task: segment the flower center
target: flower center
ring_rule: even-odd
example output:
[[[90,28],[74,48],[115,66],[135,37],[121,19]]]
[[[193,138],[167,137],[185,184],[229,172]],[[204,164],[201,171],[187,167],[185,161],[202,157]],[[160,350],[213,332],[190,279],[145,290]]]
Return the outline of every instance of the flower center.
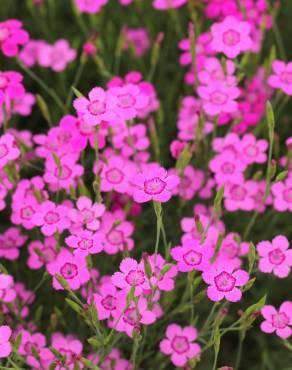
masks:
[[[34,209],[30,206],[26,206],[22,208],[20,212],[20,217],[25,220],[30,220],[32,217],[34,213]]]
[[[77,243],[79,248],[83,250],[87,250],[93,247],[93,241],[90,239],[82,238],[84,239],[82,239]]]
[[[172,340],[171,345],[175,352],[182,354],[188,351],[190,347],[189,344],[187,337],[183,336],[179,336],[175,335],[175,336]]]
[[[55,169],[55,176],[61,180],[65,180],[69,179],[72,174],[72,170],[66,165],[64,165],[60,167]]]
[[[183,254],[183,259],[185,263],[191,266],[194,266],[200,264],[202,260],[202,254],[193,250],[189,250],[187,253]]]
[[[72,279],[78,275],[78,269],[76,265],[72,263],[67,262],[61,267],[60,271],[62,276],[66,279]]]
[[[286,71],[281,73],[279,79],[280,77],[281,82],[283,82],[283,83],[288,85],[292,83],[292,71]]]
[[[49,213],[48,211],[44,218],[45,222],[50,225],[59,222],[60,218],[59,214],[58,213],[53,211],[49,211]]]
[[[282,249],[277,248],[269,252],[268,257],[269,255],[269,261],[273,264],[278,265],[282,264],[285,259],[285,254],[280,250]]]
[[[228,95],[222,92],[223,91],[215,90],[217,91],[212,92],[210,96],[210,99],[213,104],[218,105],[224,105],[226,103],[228,99]]]
[[[144,271],[138,270],[130,270],[125,279],[126,279],[127,283],[132,286],[138,286],[144,283],[145,281],[145,276],[143,272]]]
[[[122,94],[118,96],[119,102],[118,100],[118,105],[123,108],[128,108],[134,106],[135,102],[135,99],[131,94],[127,93],[126,94]]]
[[[6,144],[0,144],[0,159],[4,158],[9,152],[8,148]]]
[[[87,107],[89,112],[93,115],[99,115],[105,113],[106,109],[105,108],[105,103],[98,100],[96,100],[92,102]]]
[[[41,250],[41,255],[39,257],[40,261],[44,263],[46,263],[50,262],[54,260],[56,256],[56,253],[53,247],[46,247]]]
[[[229,174],[233,174],[235,170],[235,167],[233,163],[229,162],[224,162],[226,163],[222,164],[221,169],[223,173],[229,175]]]
[[[228,257],[232,259],[233,258],[239,255],[240,248],[237,244],[233,243],[227,243],[229,244],[225,244],[222,248],[222,252],[223,250],[228,256]]]
[[[83,220],[84,223],[88,223],[94,220],[94,213],[91,209],[85,208],[80,212],[82,212]]]
[[[141,315],[137,312],[136,308],[128,308],[125,312],[123,318],[124,321],[128,324],[132,326],[137,327],[139,326],[139,322],[141,318]]]
[[[107,310],[115,310],[116,308],[116,303],[117,299],[113,296],[109,294],[104,298],[101,301],[102,306]]]
[[[290,203],[292,203],[292,188],[290,188],[285,190],[284,189],[283,196],[283,197],[285,200],[286,201]]]
[[[152,195],[154,195],[162,193],[166,187],[167,183],[159,178],[158,177],[154,177],[154,178],[145,181],[144,184],[144,189],[145,193]]]
[[[238,185],[233,185],[230,191],[232,199],[238,201],[244,200],[247,192],[245,189]]]
[[[107,170],[105,174],[105,176],[108,182],[115,184],[118,184],[122,182],[124,178],[124,173],[123,175],[122,171],[117,168],[112,168],[108,170]]]
[[[246,155],[250,157],[254,157],[257,156],[259,151],[256,145],[248,145],[248,146],[244,148],[244,151]]]
[[[236,282],[236,279],[229,273],[225,271],[223,271],[214,278],[215,284],[218,290],[222,292],[227,292],[231,291],[234,287]]]
[[[289,317],[283,312],[281,313],[279,313],[272,315],[272,322],[273,326],[277,328],[278,329],[284,329],[289,323]]]
[[[230,46],[234,46],[240,42],[240,33],[235,30],[231,29],[228,29],[230,30],[224,32],[223,35],[223,41],[226,45]]]
[[[119,245],[124,243],[124,233],[120,230],[115,230],[115,229],[111,231],[106,235],[106,238],[110,244],[115,245]]]

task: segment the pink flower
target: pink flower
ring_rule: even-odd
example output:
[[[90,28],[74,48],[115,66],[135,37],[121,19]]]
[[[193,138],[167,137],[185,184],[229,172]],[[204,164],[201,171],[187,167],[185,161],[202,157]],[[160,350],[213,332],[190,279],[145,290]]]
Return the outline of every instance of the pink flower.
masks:
[[[15,300],[16,296],[16,293],[13,278],[11,275],[4,274],[0,274],[0,300],[4,302],[5,303],[10,303]]]
[[[7,57],[15,57],[18,53],[18,49],[19,45],[23,45],[29,41],[29,36],[26,31],[22,29],[22,22],[15,19],[10,19],[0,23],[0,47],[3,54]]]
[[[259,271],[267,273],[274,273],[274,275],[280,278],[283,278],[287,277],[289,273],[292,266],[292,249],[289,249],[289,242],[287,238],[282,235],[278,235],[271,242],[267,241],[262,241],[257,244],[257,251],[260,257],[259,266]]]
[[[143,289],[147,289],[147,277],[144,271],[144,266],[141,261],[138,265],[137,261],[129,257],[125,257],[120,264],[120,272],[116,272],[112,275],[111,279],[113,284],[119,288],[124,290],[128,292],[132,287],[135,288],[135,295],[137,296],[142,295]]]
[[[50,236],[57,232],[61,233],[70,226],[70,222],[67,217],[68,209],[67,207],[61,205],[57,205],[51,201],[46,201],[41,204],[39,210],[33,215],[32,219],[33,223],[37,226],[41,226],[42,233],[46,236]]]
[[[204,271],[202,276],[204,281],[209,285],[207,292],[208,298],[213,301],[219,301],[225,298],[231,302],[236,302],[240,300],[242,296],[242,292],[238,287],[244,286],[249,280],[249,276],[247,272],[243,270],[234,270],[234,265],[224,263],[226,264],[214,264],[208,269]]]
[[[5,358],[9,356],[12,350],[11,344],[10,344],[9,340],[12,334],[12,332],[9,326],[5,325],[1,325],[3,326],[0,326],[0,358]]]
[[[218,184],[225,184],[229,182],[240,183],[244,180],[243,173],[247,165],[241,161],[233,152],[227,150],[215,156],[210,160],[209,165],[210,170],[215,173],[215,179]]]
[[[154,0],[153,5],[154,8],[160,10],[164,10],[174,8],[178,8],[182,6],[187,3],[187,0]]]
[[[74,255],[63,247],[55,260],[47,264],[47,269],[49,273],[53,276],[53,287],[57,290],[63,290],[63,288],[58,281],[56,277],[56,273],[60,275],[66,280],[69,285],[71,289],[75,290],[80,288],[80,286],[86,283],[90,279],[90,275],[87,266],[86,260],[84,256],[80,255]]]
[[[261,330],[266,333],[272,333],[276,331],[276,334],[281,338],[285,339],[289,338],[292,334],[292,301],[284,301],[281,305],[278,311],[271,305],[267,305],[262,308],[261,313],[265,320],[261,324]]]
[[[116,309],[117,311],[117,304],[118,298],[117,296],[118,292],[115,286],[110,282],[106,282],[100,286],[98,293],[93,295],[98,314],[98,319],[101,320],[107,319],[111,316],[117,316]]]
[[[84,172],[84,168],[80,165],[76,163],[76,158],[71,154],[69,155],[65,155],[59,158],[59,162],[58,164],[53,156],[49,157],[46,161],[46,167],[45,172],[43,177],[46,182],[53,186],[53,190],[58,191],[59,188],[70,189],[70,186],[74,186],[76,182],[76,179],[82,176]]]
[[[246,183],[243,179],[240,183],[228,183],[224,191],[224,206],[228,211],[233,212],[237,210],[250,211],[257,208],[258,206],[255,200],[256,194],[258,190],[257,186],[256,186],[255,182],[251,181],[246,181]]]
[[[114,190],[120,193],[128,193],[132,190],[129,184],[129,181],[135,171],[135,166],[129,161],[121,156],[114,155],[108,158],[106,164],[104,161],[101,165],[101,171],[100,175],[101,179],[101,183],[100,187],[102,192],[108,192]]]
[[[221,23],[217,23],[213,24],[211,28],[212,38],[211,46],[215,51],[219,52],[223,52],[226,56],[230,58],[234,58],[243,52],[250,50],[252,46],[252,40],[250,36],[251,31],[251,27],[249,22],[240,21],[232,16],[227,16]]]
[[[134,230],[134,226],[132,222],[126,221],[126,217],[124,211],[118,209],[112,213],[110,212],[105,212],[101,220],[101,225],[100,230],[102,241],[104,251],[108,254],[115,254],[121,251],[131,251],[134,247],[134,240],[130,238]]]
[[[198,94],[203,101],[203,108],[206,113],[211,116],[215,116],[221,113],[235,113],[238,109],[238,103],[234,100],[240,96],[240,90],[236,87],[226,85],[222,83],[215,83],[210,85],[204,86],[199,86],[197,90]]]
[[[95,87],[88,93],[89,99],[87,99],[84,97],[80,97],[74,100],[73,105],[76,110],[82,117],[86,123],[92,126],[98,125],[103,121],[109,121],[114,120],[115,116],[112,109],[113,107],[113,101],[109,98],[107,93],[103,89],[99,87]]]
[[[288,177],[285,181],[279,181],[274,183],[271,187],[272,193],[274,197],[274,207],[277,211],[281,212],[286,211],[292,211],[292,177]]]
[[[145,259],[149,263],[151,267],[152,275],[149,280],[149,284],[148,289],[150,294],[152,289],[156,289],[157,288],[162,291],[170,291],[174,290],[175,286],[175,278],[177,274],[177,270],[176,266],[167,263],[163,257],[159,254],[155,255],[142,257],[145,264]],[[166,273],[163,271],[167,267]]]
[[[171,249],[170,253],[173,259],[177,261],[177,267],[179,271],[183,272],[187,272],[195,270],[201,271],[205,270],[208,266],[211,258],[214,252],[214,248],[209,245],[200,245],[197,240],[186,240],[182,246],[177,246]]]
[[[78,226],[86,226],[87,229],[92,230],[96,230],[99,228],[100,224],[99,218],[102,216],[105,210],[105,206],[100,203],[93,203],[91,199],[85,196],[80,196],[76,203],[77,209],[70,209],[68,212],[68,216],[71,221],[77,225],[75,225],[78,229]]]
[[[274,60],[272,64],[272,69],[274,73],[268,79],[268,85],[274,88],[280,89],[286,94],[290,96],[292,95],[292,61],[285,65],[285,62],[278,60]]]
[[[19,253],[19,248],[23,246],[27,239],[27,236],[21,234],[17,228],[13,227],[11,227],[4,232],[4,234],[0,235],[0,257],[5,258],[9,260],[15,260],[19,257],[20,251]]]
[[[124,85],[120,87],[113,87],[108,90],[109,98],[111,100],[114,102],[114,110],[118,117],[123,120],[129,120],[133,119],[137,116],[139,111],[147,107],[149,103],[149,97],[136,85],[130,83]]]
[[[28,246],[29,257],[27,261],[29,268],[34,269],[38,269],[50,262],[54,261],[57,256],[56,245],[57,243],[55,238],[53,237],[45,237],[43,243],[39,240],[32,241]]]
[[[149,310],[147,300],[145,297],[141,296],[135,301],[130,301],[127,308],[127,295],[125,291],[122,291],[117,302],[117,311],[115,317],[113,321],[109,323],[111,327],[115,327],[117,331],[125,332],[128,336],[132,337],[134,331],[139,332],[140,330],[141,324],[145,325],[149,325],[156,321],[156,314],[152,311],[155,309]]]
[[[101,242],[101,238],[100,234],[96,233],[93,233],[87,230],[82,230],[84,231],[80,231],[77,235],[71,235],[64,240],[69,247],[74,248],[74,255],[77,255],[86,256],[90,254],[96,254],[101,252],[103,248]]]
[[[77,9],[81,12],[92,14],[100,12],[102,8],[106,3],[107,5],[108,0],[75,0],[75,2]]]
[[[267,156],[265,152],[268,148],[268,144],[267,140],[262,139],[257,141],[256,138],[253,134],[247,134],[243,136],[240,144],[241,148],[240,150],[241,158],[246,164],[257,163],[262,163],[266,162],[267,158]]]
[[[64,39],[61,39],[56,41],[53,45],[46,44],[41,46],[40,52],[38,58],[39,64],[44,67],[50,67],[53,71],[58,72],[65,70],[67,64],[71,62],[75,59],[77,54],[75,50],[70,48],[68,41]]]
[[[170,147],[170,151],[172,156],[174,159],[178,159],[180,155],[184,149],[186,147],[187,143],[182,141],[177,140],[173,140],[171,143]]]
[[[202,186],[204,179],[204,174],[202,170],[197,169],[190,165],[187,165],[182,175],[181,174],[180,182],[177,187],[173,190],[173,195],[177,194],[182,198],[185,200],[189,200],[192,199]],[[170,174],[177,175],[178,171],[174,169],[169,171]]]
[[[5,101],[6,105],[10,101],[8,100],[13,100],[21,98],[25,94],[25,90],[22,84],[23,77],[20,73],[13,71],[6,71],[4,72],[0,72],[0,103],[4,101]]]
[[[5,134],[0,137],[0,168],[3,168],[8,162],[16,160],[20,155],[20,151],[17,147],[16,145],[14,136],[10,134]]]
[[[142,57],[150,47],[150,43],[149,36],[146,29],[144,28],[130,28],[126,27],[123,32],[124,34],[125,39],[124,46],[125,49],[133,48],[136,57]]]
[[[66,359],[66,365],[70,370],[74,370],[74,366],[77,366],[81,368],[85,367],[79,360],[82,354],[83,347],[82,342],[75,337],[71,335],[65,336],[57,332],[58,333],[53,333],[51,346],[59,351]],[[53,362],[57,363],[56,370],[63,370],[64,368],[60,362],[57,358],[52,358],[52,364]]]
[[[167,171],[162,167],[157,166],[153,167],[151,166],[144,169],[144,171],[139,173],[132,179],[132,183],[135,188],[134,189],[133,197],[135,201],[139,203],[143,203],[151,200],[159,202],[167,202],[171,197],[171,191],[178,185],[179,181],[179,177],[175,175],[168,175]]]
[[[201,351],[201,347],[193,341],[197,338],[197,331],[194,327],[190,326],[182,327],[176,324],[169,324],[166,330],[166,338],[160,342],[160,351],[165,354],[171,356],[171,360],[174,365],[178,367],[183,367],[187,364],[188,360],[198,356]]]

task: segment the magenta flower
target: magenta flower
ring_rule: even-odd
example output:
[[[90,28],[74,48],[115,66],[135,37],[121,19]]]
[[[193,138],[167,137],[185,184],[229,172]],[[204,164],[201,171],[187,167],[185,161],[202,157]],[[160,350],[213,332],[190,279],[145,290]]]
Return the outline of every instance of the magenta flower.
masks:
[[[280,89],[286,94],[290,96],[292,95],[292,61],[285,65],[285,62],[278,60],[274,60],[272,63],[272,69],[274,73],[268,78],[268,85],[274,88]]]
[[[43,243],[39,240],[32,241],[28,246],[29,256],[27,262],[29,268],[34,269],[38,269],[47,264],[55,260],[57,256],[56,245],[57,243],[55,237],[45,237]]]
[[[107,93],[103,89],[99,87],[95,87],[88,93],[89,99],[87,99],[84,97],[80,97],[74,100],[73,105],[76,110],[82,117],[87,124],[94,126],[101,124],[102,121],[106,121],[108,122],[112,121],[115,117],[113,110],[113,102],[111,98],[109,98]]]
[[[182,6],[187,3],[187,0],[154,0],[153,5],[154,8],[160,10],[164,10],[174,8],[178,8]]]
[[[232,151],[226,150],[215,156],[210,160],[209,165],[210,170],[215,173],[215,179],[218,184],[224,184],[229,182],[234,183],[238,183],[240,184],[243,180],[243,173],[247,166],[244,162],[242,162]]]
[[[116,156],[114,155],[107,159],[107,163],[102,163],[101,168],[101,175],[100,173],[101,181],[101,191],[108,192],[114,190],[122,194],[130,192],[131,188],[129,184],[131,177],[135,171],[135,166],[129,161],[120,156]]]
[[[211,46],[215,51],[219,52],[223,52],[226,56],[230,58],[234,58],[242,52],[250,50],[252,47],[252,40],[250,36],[251,30],[251,25],[247,22],[241,21],[232,16],[227,16],[221,23],[217,23],[213,24],[211,28],[212,38]]]
[[[75,59],[77,54],[75,50],[70,48],[68,41],[64,39],[61,39],[56,41],[53,45],[47,44],[42,44],[40,47],[40,51],[38,55],[38,60],[39,64],[43,67],[50,67],[53,71],[58,72],[65,70],[67,64],[71,62]]]
[[[234,100],[240,96],[240,91],[237,87],[229,86],[225,84],[221,83],[216,83],[206,86],[199,86],[197,90],[200,97],[203,101],[203,108],[206,113],[211,116],[215,116],[221,113],[235,113],[238,109],[238,103]]]
[[[144,267],[143,262],[137,263],[137,261],[129,257],[125,257],[120,264],[120,272],[115,272],[111,278],[112,282],[115,286],[128,292],[133,286],[135,289],[135,295],[138,296],[142,294],[144,289],[146,290],[148,286],[147,281],[147,277],[144,271]]]
[[[289,338],[292,334],[292,301],[284,301],[281,305],[278,311],[271,305],[266,305],[261,309],[261,313],[265,320],[261,324],[261,330],[266,333],[271,333],[275,332],[281,338],[285,339]]]
[[[146,202],[151,200],[159,202],[167,202],[171,197],[171,192],[179,183],[179,177],[175,175],[168,175],[167,171],[162,167],[155,166],[155,167],[150,166],[145,168],[143,172],[139,173],[132,179],[132,183],[134,187],[133,197],[136,202],[141,203]]]
[[[255,199],[258,189],[256,185],[253,181],[246,181],[246,183],[243,179],[240,183],[228,183],[225,188],[224,195],[224,206],[229,212],[233,212],[237,210],[250,211],[256,208],[257,206]]]
[[[132,337],[134,331],[139,332],[141,329],[141,324],[145,325],[149,325],[156,321],[156,315],[154,312],[154,307],[152,310],[148,309],[147,299],[140,295],[136,302],[132,301],[127,305],[127,295],[125,291],[124,291],[119,295],[119,299],[117,301],[117,309],[114,320],[108,323],[110,327],[115,327],[117,331],[124,332],[130,337]]]
[[[10,303],[14,301],[16,297],[16,293],[14,283],[13,277],[10,275],[4,274],[0,274],[0,300],[4,302],[5,303]]]
[[[271,187],[272,193],[274,197],[274,207],[277,211],[281,212],[286,211],[292,211],[292,177],[290,176],[284,181],[279,181],[274,183]]]
[[[100,12],[102,8],[106,3],[107,5],[108,0],[75,0],[75,4],[77,8],[80,12],[86,13],[93,14]]]
[[[107,211],[102,217],[100,231],[102,239],[103,249],[108,254],[115,254],[121,251],[131,251],[134,247],[134,241],[131,237],[134,231],[134,226],[132,222],[126,221],[126,217],[124,212],[120,208],[112,213]]]
[[[5,134],[0,137],[0,168],[3,168],[8,162],[16,160],[20,155],[20,151],[17,147],[16,145],[14,136],[10,134]]]
[[[292,249],[289,249],[289,242],[287,238],[282,235],[278,235],[271,242],[267,241],[262,241],[257,244],[257,251],[260,257],[259,266],[259,271],[266,273],[272,273],[279,278],[283,278],[287,277],[291,269],[292,265]]]
[[[268,144],[267,140],[262,139],[257,141],[255,136],[252,134],[247,134],[243,136],[240,144],[241,148],[240,153],[241,154],[241,158],[246,164],[257,163],[265,163],[267,159],[267,156],[265,152],[268,148]]]
[[[125,39],[124,46],[125,49],[129,49],[129,45],[134,49],[134,53],[136,57],[142,57],[150,47],[150,41],[148,33],[146,29],[144,28],[130,28],[126,27],[123,32],[124,34]]]
[[[83,175],[85,169],[80,165],[76,163],[76,158],[72,155],[65,155],[59,158],[60,163],[58,165],[55,160],[51,155],[46,161],[46,167],[45,172],[43,177],[45,182],[49,183],[56,192],[59,188],[68,189],[76,184],[76,179]]]
[[[77,255],[86,256],[90,254],[96,254],[101,252],[103,248],[103,247],[101,243],[101,238],[100,234],[96,233],[92,233],[91,231],[86,230],[82,230],[76,235],[71,235],[64,240],[69,247],[74,248],[74,255]]]
[[[197,338],[197,331],[194,327],[190,326],[182,327],[176,324],[169,324],[166,330],[166,338],[160,342],[160,351],[165,354],[171,356],[171,360],[174,365],[178,367],[184,367],[190,359],[198,356],[201,351],[201,347],[193,341]]]
[[[83,363],[79,359],[81,358],[83,347],[82,342],[78,340],[75,336],[71,335],[66,336],[61,334],[62,333],[55,332],[52,336],[51,346],[59,351],[66,359],[66,365],[70,370],[74,369],[77,365],[79,368],[83,368]],[[54,356],[50,363],[56,363],[58,364],[56,368],[58,370],[62,370],[64,368],[58,359]]]
[[[203,271],[208,267],[210,260],[214,252],[214,248],[209,245],[200,245],[199,241],[195,240],[186,240],[182,246],[177,246],[171,249],[170,253],[173,259],[177,261],[177,267],[179,271],[184,272],[188,272],[194,270]]]
[[[5,358],[9,356],[12,350],[11,344],[10,344],[9,340],[12,334],[12,332],[9,326],[5,325],[1,325],[3,326],[0,326],[0,358]]]
[[[151,287],[155,289],[157,288],[162,291],[170,291],[174,290],[175,286],[175,278],[177,274],[177,267],[173,265],[169,265],[169,270],[162,274],[163,270],[167,264],[164,258],[159,254],[157,254],[155,259],[155,255],[149,256],[142,258],[147,260],[151,267],[152,275],[149,280],[149,284],[148,288],[151,293]]]
[[[63,247],[55,260],[47,264],[47,269],[49,273],[53,276],[53,287],[57,290],[63,290],[63,288],[60,284],[56,278],[56,274],[61,275],[67,282],[71,289],[75,290],[80,288],[80,286],[86,283],[90,279],[90,275],[87,266],[86,260],[84,256],[80,255],[74,255]]]
[[[3,72],[0,72],[0,103],[4,101],[5,101],[6,105],[9,103],[9,100],[13,100],[22,98],[25,94],[25,90],[22,83],[23,77],[20,73],[13,71],[7,71]]]
[[[114,110],[118,117],[123,120],[129,120],[133,119],[137,116],[139,111],[147,107],[149,103],[149,97],[136,85],[130,83],[120,87],[113,87],[108,90],[109,98],[114,104]]]
[[[242,296],[242,291],[238,288],[243,286],[249,281],[249,276],[247,272],[239,269],[235,270],[233,265],[231,263],[227,264],[215,264],[211,265],[209,269],[205,270],[202,275],[203,279],[209,286],[207,290],[207,294],[209,299],[216,302],[221,300],[224,298],[231,302],[236,302],[240,300]]]
[[[12,227],[8,229],[1,235],[0,236],[0,257],[5,258],[9,260],[16,260],[19,256],[20,253],[19,248],[23,246],[27,239],[27,236],[21,234],[17,228],[13,227]]]
[[[3,54],[7,57],[13,57],[17,55],[19,46],[23,45],[29,41],[29,35],[26,31],[22,29],[22,22],[15,19],[10,19],[0,23],[0,48]]]
[[[32,220],[35,225],[41,227],[42,233],[46,236],[50,236],[57,232],[61,233],[70,226],[70,222],[68,218],[67,219],[68,208],[62,205],[57,205],[51,201],[46,201],[41,204],[39,210],[33,215]]]
[[[117,316],[116,309],[117,311],[117,304],[118,298],[117,296],[118,292],[115,286],[110,282],[105,282],[105,283],[101,285],[97,293],[93,295],[98,314],[98,319],[101,320],[107,319],[111,316]]]

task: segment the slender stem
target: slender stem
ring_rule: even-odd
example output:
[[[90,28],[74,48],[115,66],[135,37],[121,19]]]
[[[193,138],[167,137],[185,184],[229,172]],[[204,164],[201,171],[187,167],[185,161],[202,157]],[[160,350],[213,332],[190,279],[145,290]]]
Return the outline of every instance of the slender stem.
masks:
[[[73,81],[72,86],[76,88],[77,87],[84,69],[85,63],[85,56],[83,53],[80,58],[80,62],[77,70]],[[72,89],[70,87],[69,93],[66,100],[66,109],[69,109],[71,102],[72,102],[73,94],[74,93]]]
[[[63,112],[67,112],[67,110],[65,106],[58,95],[56,94],[54,90],[49,87],[46,83],[31,70],[26,67],[21,61],[17,59],[17,62],[21,69],[28,75],[44,89],[50,97],[54,100],[56,104],[62,111]]]
[[[241,334],[241,332],[239,332],[239,341],[237,353],[236,360],[234,368],[234,370],[238,370],[240,365],[242,355],[243,343],[243,338]]]

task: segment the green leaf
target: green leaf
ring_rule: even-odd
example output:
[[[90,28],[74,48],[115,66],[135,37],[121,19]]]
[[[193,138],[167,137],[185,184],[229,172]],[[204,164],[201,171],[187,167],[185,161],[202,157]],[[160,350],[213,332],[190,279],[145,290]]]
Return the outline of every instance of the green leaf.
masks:
[[[36,95],[37,103],[44,118],[50,127],[52,127],[53,126],[50,113],[47,104],[41,95],[38,94]]]
[[[283,170],[285,171],[280,172],[277,176],[275,180],[277,183],[277,181],[281,181],[285,180],[289,172],[288,170]]]
[[[83,311],[81,307],[75,302],[72,300],[68,298],[65,298],[66,303],[76,312],[80,315],[82,315]]]
[[[74,94],[77,98],[84,97],[84,96],[78,89],[73,86],[71,86],[71,88]]]
[[[221,210],[222,198],[223,200],[224,192],[224,186],[222,185],[217,192],[215,197],[214,204],[214,209],[217,215],[220,214]]]
[[[241,317],[240,321],[244,321],[250,317],[255,311],[259,311],[265,305],[266,301],[266,295],[264,295],[258,302],[252,305],[246,309]]]
[[[253,269],[256,257],[256,249],[253,243],[251,242],[249,245],[248,261],[249,265],[249,273],[250,275]]]
[[[266,106],[266,111],[267,121],[269,129],[269,134],[270,140],[271,142],[271,134],[273,134],[275,126],[275,118],[273,109],[272,105],[270,101],[267,101]]]

